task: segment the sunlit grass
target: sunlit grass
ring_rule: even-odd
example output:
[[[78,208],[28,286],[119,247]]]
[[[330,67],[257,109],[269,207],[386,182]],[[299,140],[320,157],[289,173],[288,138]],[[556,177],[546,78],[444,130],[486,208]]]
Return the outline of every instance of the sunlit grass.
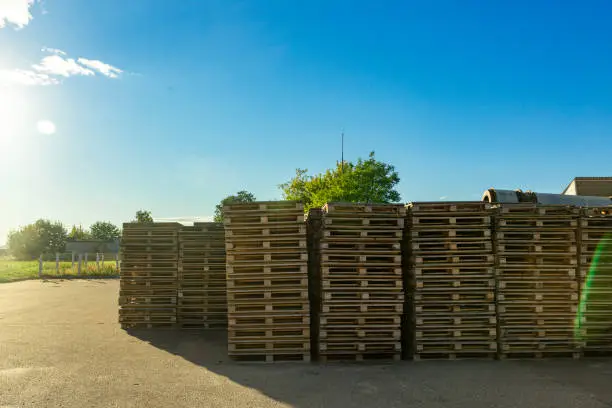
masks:
[[[86,267],[82,263],[81,270],[81,274],[78,276],[78,266],[76,261],[73,268],[71,262],[59,262],[59,273],[56,269],[56,263],[51,261],[46,261],[43,264],[42,279],[63,278],[112,278],[118,276],[115,262],[106,262],[103,266],[100,262],[100,267],[99,271],[95,262],[89,262]],[[39,279],[39,261],[18,261],[0,258],[0,283],[4,283],[32,279]]]

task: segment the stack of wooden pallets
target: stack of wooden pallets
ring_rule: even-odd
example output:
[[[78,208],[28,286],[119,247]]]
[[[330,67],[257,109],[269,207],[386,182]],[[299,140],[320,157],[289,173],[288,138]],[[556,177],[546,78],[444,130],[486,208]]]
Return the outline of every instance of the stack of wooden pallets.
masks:
[[[404,206],[392,205],[329,203],[323,207],[323,228],[320,243],[321,286],[320,303],[313,306],[319,308],[319,356],[322,361],[340,360],[399,359],[401,352],[401,319],[404,299],[401,269],[401,240],[406,210]]]
[[[291,201],[277,201],[235,204],[224,207],[227,259],[228,337],[228,352],[234,359],[272,362],[286,360],[310,361],[310,325],[307,264],[308,260],[306,231],[303,204]]]
[[[582,289],[578,320],[576,324],[576,337],[585,341],[584,350],[587,354],[592,353],[612,353],[612,207],[604,207],[602,208],[583,208],[580,220],[579,238],[580,242],[580,264]]]
[[[321,301],[321,276],[320,253],[320,246],[322,231],[322,208],[310,208],[306,221],[307,229],[308,264],[309,300],[311,307],[310,313],[311,345],[311,354],[313,359],[318,360],[319,358],[318,352],[319,330],[319,317]]]
[[[178,322],[181,328],[188,329],[214,329],[227,327],[227,309],[225,263],[225,236],[223,223],[195,223],[193,227],[183,227],[179,234],[180,247],[178,271]]]
[[[570,206],[552,206],[529,204],[502,205],[496,218],[496,238],[498,289],[498,316],[500,351],[500,358],[524,357],[565,356],[579,357],[580,345],[574,338],[574,324],[578,303],[577,254],[576,236],[578,219],[578,209]]]
[[[435,358],[449,359],[475,357],[495,357],[497,346],[495,303],[495,285],[494,262],[491,233],[491,212],[489,204],[481,202],[442,202],[438,203],[418,202],[409,204],[408,223],[406,234],[409,261],[405,264],[409,297],[406,312],[410,322],[404,328],[405,341],[414,359]]]
[[[119,312],[119,321],[123,328],[175,328],[177,312],[177,273],[178,251],[178,232],[181,225],[176,223],[152,223],[148,224],[126,223],[123,226],[123,234],[121,246],[122,262],[120,281]]]

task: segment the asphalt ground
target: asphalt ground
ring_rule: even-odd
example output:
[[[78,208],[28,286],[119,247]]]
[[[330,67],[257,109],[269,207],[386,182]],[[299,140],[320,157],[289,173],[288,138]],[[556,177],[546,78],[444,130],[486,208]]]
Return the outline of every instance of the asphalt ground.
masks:
[[[490,361],[435,361],[376,363],[339,363],[327,364],[291,363],[269,364],[232,362],[226,355],[226,336],[223,331],[207,332],[156,331],[144,330],[125,332],[117,323],[118,280],[73,280],[69,281],[27,281],[0,285],[0,407],[299,407],[416,407],[489,408],[493,407],[558,408],[591,408],[612,407],[612,359]]]

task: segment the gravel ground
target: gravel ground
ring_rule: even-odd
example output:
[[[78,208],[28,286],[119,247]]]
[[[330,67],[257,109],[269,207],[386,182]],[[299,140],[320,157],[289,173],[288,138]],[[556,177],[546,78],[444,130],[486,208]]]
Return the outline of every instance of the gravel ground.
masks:
[[[612,407],[612,359],[516,361],[429,361],[380,364],[327,364],[280,363],[275,365],[234,363],[225,356],[225,336],[224,332],[122,331],[117,323],[118,280],[28,281],[0,285],[0,407],[287,407],[424,407],[489,408],[493,407],[566,408],[591,408]]]

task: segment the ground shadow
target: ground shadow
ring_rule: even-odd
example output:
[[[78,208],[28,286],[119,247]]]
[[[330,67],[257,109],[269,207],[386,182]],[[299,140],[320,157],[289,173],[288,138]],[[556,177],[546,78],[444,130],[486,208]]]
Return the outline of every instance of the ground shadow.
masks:
[[[225,330],[200,331],[156,330],[128,330],[129,334],[154,346],[181,357],[244,386],[255,389],[277,401],[297,407],[336,407],[340,408],[361,407],[484,407],[543,406],[530,402],[530,398],[538,398],[540,387],[576,387],[587,392],[599,401],[612,401],[612,391],[606,383],[612,373],[611,360],[559,360],[499,361],[489,360],[396,362],[316,363],[293,362],[283,363],[238,363],[227,357],[227,335]],[[553,406],[566,406],[567,401],[560,401]]]

